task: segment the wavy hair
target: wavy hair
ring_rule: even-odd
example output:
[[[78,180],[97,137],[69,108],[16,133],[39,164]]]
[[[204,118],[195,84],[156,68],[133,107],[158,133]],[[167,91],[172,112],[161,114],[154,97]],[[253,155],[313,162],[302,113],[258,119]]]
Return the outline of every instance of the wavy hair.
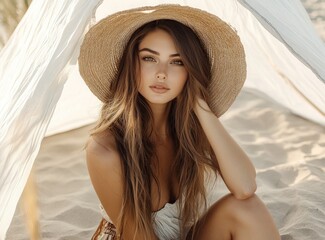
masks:
[[[121,237],[123,240],[123,231],[126,227],[126,219],[131,218],[136,222],[136,231],[146,232],[145,239],[149,240],[153,233],[152,210],[147,206],[152,206],[151,195],[152,183],[159,184],[153,170],[157,163],[157,157],[155,149],[155,143],[152,138],[153,128],[153,118],[151,109],[146,101],[139,93],[137,75],[140,71],[138,51],[139,45],[143,38],[150,32],[156,29],[161,29],[170,34],[181,57],[188,74],[188,78],[181,93],[169,103],[168,124],[168,133],[171,137],[176,150],[176,156],[173,162],[172,170],[179,183],[179,202],[181,209],[181,239],[185,238],[183,229],[191,225],[195,226],[199,218],[202,206],[206,207],[206,193],[204,183],[205,170],[212,168],[216,173],[218,169],[216,157],[193,110],[196,99],[199,95],[209,103],[207,90],[210,79],[210,65],[207,53],[200,40],[192,29],[176,21],[163,19],[151,22],[144,25],[134,32],[127,45],[120,61],[117,78],[111,83],[109,101],[103,105],[100,118],[92,134],[96,134],[108,131],[115,139],[121,159],[121,165],[124,179],[123,200],[121,212],[116,226]]]

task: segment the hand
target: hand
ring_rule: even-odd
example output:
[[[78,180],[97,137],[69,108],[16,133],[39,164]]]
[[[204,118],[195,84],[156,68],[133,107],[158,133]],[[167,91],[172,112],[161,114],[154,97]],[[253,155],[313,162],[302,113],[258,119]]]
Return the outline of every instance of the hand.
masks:
[[[197,99],[196,103],[194,107],[194,111],[197,116],[204,111],[205,112],[207,112],[212,113],[212,112],[210,108],[204,99],[200,98],[197,98]]]

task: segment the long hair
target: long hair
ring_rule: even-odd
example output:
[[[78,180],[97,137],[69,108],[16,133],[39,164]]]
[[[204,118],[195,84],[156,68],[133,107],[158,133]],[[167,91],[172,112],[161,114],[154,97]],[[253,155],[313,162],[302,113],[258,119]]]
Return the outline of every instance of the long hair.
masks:
[[[107,131],[114,136],[121,159],[121,165],[124,179],[123,200],[121,212],[116,226],[123,239],[123,231],[126,227],[126,219],[133,219],[136,224],[136,231],[146,232],[145,239],[150,239],[153,233],[151,190],[153,182],[158,186],[158,180],[153,171],[157,157],[155,149],[155,144],[152,139],[153,125],[153,118],[151,109],[146,101],[138,92],[138,85],[137,74],[140,70],[138,52],[139,44],[148,33],[156,29],[161,29],[170,34],[181,57],[188,74],[188,78],[181,93],[169,103],[168,126],[168,133],[172,138],[176,151],[176,156],[173,162],[172,170],[179,183],[179,202],[181,209],[181,230],[198,222],[201,207],[206,205],[206,195],[204,183],[204,175],[208,167],[216,172],[218,168],[214,153],[193,110],[196,98],[200,96],[209,103],[207,90],[210,79],[210,65],[208,55],[199,38],[190,28],[176,21],[170,20],[156,20],[142,26],[133,33],[126,47],[120,62],[117,77],[111,85],[109,101],[103,105],[100,119],[92,134],[96,134]],[[182,230],[182,238],[186,238]]]

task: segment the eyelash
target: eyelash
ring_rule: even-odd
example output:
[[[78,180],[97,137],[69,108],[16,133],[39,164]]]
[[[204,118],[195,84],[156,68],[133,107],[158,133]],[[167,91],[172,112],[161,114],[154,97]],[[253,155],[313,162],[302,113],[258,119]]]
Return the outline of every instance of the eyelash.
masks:
[[[184,65],[182,60],[173,60],[172,62],[177,65],[182,66]]]
[[[153,57],[147,56],[145,56],[141,58],[143,61],[151,62],[155,62],[156,61]],[[184,65],[182,60],[172,60],[171,63],[179,66],[183,66]]]
[[[155,62],[155,59],[153,57],[145,56],[143,57],[142,58],[143,61]]]

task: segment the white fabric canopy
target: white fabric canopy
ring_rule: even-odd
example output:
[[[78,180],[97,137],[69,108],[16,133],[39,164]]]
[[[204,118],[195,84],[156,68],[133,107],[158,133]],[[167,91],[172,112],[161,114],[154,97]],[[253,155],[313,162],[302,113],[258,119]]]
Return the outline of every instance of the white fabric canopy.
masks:
[[[11,221],[18,201],[28,177],[43,138],[69,72],[71,64],[75,64],[81,37],[90,21],[92,12],[96,5],[96,1],[81,0],[53,1],[34,0],[9,41],[2,50],[0,54],[0,185],[0,239],[4,239],[6,232]],[[65,123],[70,120],[60,118],[60,121]]]
[[[34,0],[23,19],[0,54],[0,225],[0,239],[4,239],[20,196],[44,136],[75,128],[92,122],[96,119],[100,104],[91,94],[82,81],[75,64],[83,34],[91,22],[91,15],[101,1],[73,0],[52,1]],[[217,15],[233,26],[241,37],[246,51],[248,66],[248,77],[245,86],[262,92],[300,116],[325,125],[325,83],[325,46],[316,33],[304,9],[299,1],[274,0],[270,2],[264,0],[234,1],[211,0],[199,1],[110,1],[102,2],[95,15],[98,19],[119,10],[146,5],[155,5],[161,3],[176,3],[201,8]]]

